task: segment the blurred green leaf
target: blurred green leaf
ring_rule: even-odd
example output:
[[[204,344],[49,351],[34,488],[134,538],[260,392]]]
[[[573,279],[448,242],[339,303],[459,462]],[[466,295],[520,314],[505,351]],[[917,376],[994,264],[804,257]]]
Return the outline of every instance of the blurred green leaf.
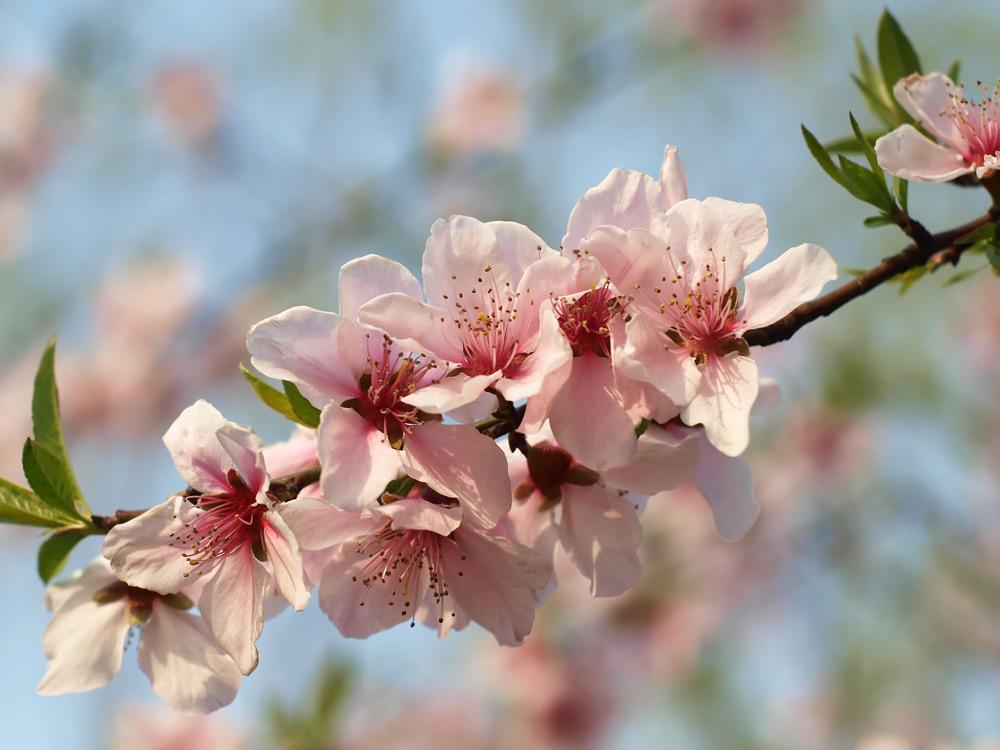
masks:
[[[855,277],[861,276],[867,273],[868,269],[851,267],[842,267],[838,269],[849,275]]]
[[[926,266],[918,266],[894,277],[892,281],[901,283],[900,291],[900,295],[905,294],[911,288],[914,283],[927,273],[928,270]]]
[[[995,274],[1000,275],[1000,247],[996,241],[989,243],[985,249],[985,254]]]
[[[979,227],[955,240],[954,244],[959,247],[977,244],[984,241],[989,242],[993,240],[996,235],[998,225],[990,223]]]
[[[954,82],[958,84],[961,73],[961,65],[962,63],[960,59],[957,59],[952,62],[947,71],[947,76]]]
[[[877,36],[878,60],[886,88],[890,91],[899,80],[913,73],[921,73],[921,68],[919,58],[911,43],[892,14],[886,8],[880,19]],[[901,108],[895,103],[898,112],[902,112]]]
[[[30,490],[0,478],[0,522],[22,525],[53,528],[65,527],[80,522],[77,518],[71,517],[45,503],[40,497]]]
[[[296,416],[298,422],[308,427],[315,428],[319,425],[321,412],[304,397],[294,384],[288,381],[283,381],[283,386],[290,405]]]
[[[883,215],[874,216],[866,218],[863,223],[866,227],[873,228],[891,225],[895,226],[896,222],[889,216],[882,214]]]
[[[64,442],[60,418],[59,402],[55,374],[55,355],[56,339],[52,338],[48,343],[44,351],[36,374],[32,399],[32,426],[35,442],[47,450],[52,456],[54,460],[48,467],[47,473],[59,474],[56,483],[65,495],[64,499],[70,502],[81,517],[89,517],[90,510],[78,486]]]
[[[257,396],[263,403],[288,419],[299,424],[305,424],[300,418],[287,395],[257,376],[241,363],[240,372],[253,389]]]
[[[961,282],[967,279],[986,268],[986,266],[982,266],[977,268],[961,271],[949,277],[943,286],[947,287]]]
[[[88,535],[88,531],[75,530],[55,531],[41,545],[38,552],[37,564],[38,574],[46,584],[63,569],[70,553],[77,543]]]

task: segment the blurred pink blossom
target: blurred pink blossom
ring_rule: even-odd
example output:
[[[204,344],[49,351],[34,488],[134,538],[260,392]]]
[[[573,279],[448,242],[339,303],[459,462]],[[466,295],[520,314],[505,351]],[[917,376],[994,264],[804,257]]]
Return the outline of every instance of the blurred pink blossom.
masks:
[[[653,13],[685,37],[728,53],[741,53],[763,51],[780,38],[792,18],[802,11],[807,4],[807,0],[654,0]]]
[[[431,144],[445,152],[461,154],[513,150],[523,138],[526,126],[526,109],[523,93],[508,75],[498,70],[481,68],[463,72],[442,89],[432,112],[428,127]]]
[[[119,709],[115,720],[111,745],[114,750],[246,750],[248,744],[245,738],[233,725],[218,714],[210,716],[184,715],[161,709],[155,710],[142,705],[126,704]]]
[[[150,94],[156,112],[174,136],[185,145],[196,148],[206,146],[217,133],[222,121],[222,95],[219,82],[211,70],[198,62],[190,61],[179,61],[165,64],[155,71],[150,84]]]

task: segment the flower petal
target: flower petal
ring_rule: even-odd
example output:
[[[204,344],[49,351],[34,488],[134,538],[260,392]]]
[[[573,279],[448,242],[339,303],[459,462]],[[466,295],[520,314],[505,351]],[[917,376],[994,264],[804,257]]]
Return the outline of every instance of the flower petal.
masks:
[[[698,459],[698,442],[687,435],[677,435],[662,427],[650,424],[638,441],[634,456],[622,466],[602,471],[601,479],[605,485],[646,495],[651,495],[680,486],[693,478]]]
[[[497,388],[508,401],[515,402],[535,396],[542,390],[549,375],[562,369],[573,357],[572,350],[552,309],[551,301],[546,300],[542,305],[540,320],[540,329],[532,352],[527,356],[516,375],[509,378],[502,378],[497,384]]]
[[[401,293],[389,293],[378,297],[363,305],[358,314],[360,320],[364,323],[378,328],[386,332],[396,340],[398,344],[415,352],[426,352],[433,356],[449,362],[461,362],[463,357],[460,340],[457,335],[457,330],[449,312]]]
[[[310,590],[304,579],[302,561],[297,540],[279,513],[269,510],[264,516],[263,531],[264,543],[277,590],[297,612],[305,608],[310,596]]]
[[[358,380],[367,367],[364,331],[354,321],[333,313],[297,306],[262,321],[251,328],[247,336],[247,346],[254,367],[267,376],[294,383],[315,406],[321,408],[331,401],[339,403],[359,395]]]
[[[501,371],[485,375],[472,376],[456,371],[433,384],[423,387],[400,400],[430,414],[443,414],[476,402],[486,389],[503,376]]]
[[[391,293],[401,293],[418,300],[423,300],[423,294],[420,284],[411,272],[402,264],[375,254],[369,254],[352,260],[341,267],[339,279],[339,295],[340,313],[343,317],[358,320],[358,310],[367,302],[382,294]]]
[[[677,147],[668,144],[665,148],[659,178],[664,192],[663,201],[666,208],[688,197],[686,173]]]
[[[428,502],[419,498],[405,498],[385,505],[371,508],[369,512],[373,517],[382,517],[390,520],[394,529],[408,529],[429,531],[446,537],[461,524],[462,509],[458,507],[448,508]]]
[[[228,422],[217,430],[217,439],[230,459],[237,472],[254,494],[268,490],[269,481],[264,464],[263,449],[263,442],[251,429]]]
[[[284,477],[318,467],[317,444],[316,431],[298,425],[289,440],[267,444],[263,449],[265,465],[273,477]]]
[[[492,529],[509,509],[511,502],[511,490],[505,457],[495,441],[481,434],[471,425],[453,425],[429,421],[417,427],[406,439],[403,452],[404,463],[410,476],[429,485],[434,490],[448,497],[455,497],[461,502],[464,519],[484,530]]]
[[[765,326],[780,319],[798,305],[816,297],[826,283],[835,279],[838,275],[836,263],[827,251],[819,246],[807,243],[791,248],[773,261],[745,277],[745,293],[742,314],[746,323],[741,324],[747,329]]]
[[[710,506],[717,531],[722,538],[728,541],[736,541],[742,538],[756,522],[759,514],[759,508],[754,500],[752,478],[749,466],[742,458],[729,457],[717,450],[703,437],[697,440],[699,446],[699,460],[694,479],[695,484]]]
[[[353,638],[366,638],[376,633],[389,628],[413,616],[414,607],[406,608],[400,592],[392,581],[384,581],[379,578],[372,578],[369,555],[358,553],[353,545],[344,545],[330,559],[319,583],[319,602],[321,607],[343,636]],[[420,580],[415,583],[411,582],[411,588],[407,593],[416,600],[427,586],[427,572],[423,567],[418,573]]]
[[[131,521],[114,526],[105,537],[103,553],[119,578],[130,585],[166,594],[177,593],[187,582],[193,569],[183,554],[186,550],[185,541],[191,521],[201,512],[183,498],[175,497],[150,509]]]
[[[705,205],[725,216],[736,238],[737,243],[744,255],[744,267],[749,266],[761,253],[766,247],[768,240],[768,230],[766,216],[762,207],[755,204],[734,202],[710,196],[703,201]]]
[[[676,171],[670,170],[669,189],[665,190],[664,185],[646,173],[617,168],[610,171],[601,183],[587,190],[574,207],[570,215],[566,232],[561,244],[564,253],[570,254],[579,249],[589,233],[600,226],[608,225],[624,231],[635,228],[648,229],[653,215],[666,211],[679,190]],[[679,181],[684,182],[682,169]]]
[[[242,678],[239,670],[231,657],[215,642],[203,621],[190,613],[175,609],[159,601],[154,601],[151,618],[144,624],[138,652],[138,665],[148,677],[154,691],[175,711],[207,713],[230,704],[235,697]]]
[[[204,400],[198,400],[179,415],[163,437],[163,441],[174,462],[179,474],[190,486],[205,493],[229,492],[230,488],[226,476],[229,469],[234,468],[234,463],[218,440],[217,432],[229,423],[216,408]]]
[[[623,406],[615,384],[611,361],[589,352],[574,359],[570,376],[552,403],[550,421],[553,433],[560,446],[571,453],[582,463],[592,469],[601,470],[622,464],[629,460],[635,452],[637,440],[633,422]]]
[[[735,353],[723,358],[713,356],[703,367],[702,378],[695,398],[682,409],[681,417],[684,423],[692,426],[698,424],[704,425],[707,438],[717,449],[730,456],[739,456],[746,448],[749,441],[749,416],[758,391],[758,375],[757,366],[753,359]]]
[[[617,493],[597,485],[580,487],[568,485],[563,487],[563,499],[560,505],[562,514],[559,525],[560,542],[569,557],[581,573],[591,581],[591,595],[597,597],[619,595],[633,586],[641,574],[642,568],[637,554],[642,541],[642,529],[634,507]]]
[[[293,532],[301,548],[310,551],[327,549],[333,546],[352,542],[358,538],[373,532],[384,525],[384,519],[368,517],[357,511],[347,511],[336,508],[317,498],[300,496],[296,500],[283,504],[280,510],[281,515]]]
[[[897,81],[893,87],[893,94],[903,108],[927,131],[943,144],[959,151],[964,145],[964,140],[961,135],[955,119],[947,114],[953,103],[953,97],[962,93],[949,77],[939,72],[933,72],[926,75],[913,74]]]
[[[675,404],[682,405],[687,403],[694,397],[702,377],[701,373],[693,363],[693,359],[684,352],[667,349],[667,338],[657,329],[656,325],[641,315],[636,315],[626,324],[627,338],[625,346],[614,352],[615,365],[627,376],[649,383]]]
[[[221,647],[232,657],[240,671],[245,675],[252,673],[257,667],[258,657],[256,642],[263,629],[263,600],[270,587],[271,577],[259,562],[254,559],[249,544],[222,560],[204,586],[198,601],[198,607],[213,636]]]
[[[328,503],[345,510],[356,510],[374,503],[382,492],[388,482],[395,478],[401,465],[400,453],[390,445],[386,436],[353,410],[330,404],[322,412],[318,435],[318,451],[322,469],[321,481],[324,498]]]
[[[906,180],[933,183],[946,182],[973,171],[973,167],[967,165],[961,154],[947,147],[936,143],[925,136],[911,125],[905,124],[876,140],[875,148],[879,165],[893,175]]]

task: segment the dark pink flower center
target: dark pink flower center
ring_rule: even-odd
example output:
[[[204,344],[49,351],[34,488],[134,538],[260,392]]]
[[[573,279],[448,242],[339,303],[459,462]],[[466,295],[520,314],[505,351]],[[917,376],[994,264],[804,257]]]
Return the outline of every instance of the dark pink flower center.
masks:
[[[521,338],[524,330],[518,319],[518,307],[522,294],[514,290],[509,281],[499,284],[492,272],[492,267],[487,266],[468,292],[457,291],[454,298],[444,296],[461,341],[464,360],[461,368],[470,375],[485,375],[500,371],[504,377],[514,377],[531,351],[527,351]]]
[[[958,87],[950,92],[951,102],[943,113],[952,118],[965,145],[962,155],[969,164],[975,166],[982,166],[986,156],[996,155],[1000,148],[1000,82],[990,91],[980,81],[979,86],[983,94],[983,101],[976,102],[966,98],[963,87]]]
[[[93,594],[93,600],[100,605],[123,601],[128,610],[134,624],[140,624],[146,621],[152,613],[154,601],[161,601],[171,607],[178,609],[188,609],[194,606],[192,600],[185,595],[179,593],[163,595],[156,592],[128,585],[118,580]]]
[[[193,520],[185,524],[183,530],[170,535],[173,544],[183,549],[182,556],[200,575],[212,568],[210,564],[250,545],[257,557],[264,558],[263,535],[264,515],[268,508],[257,501],[256,494],[232,468],[226,476],[231,491],[213,495],[193,496],[198,513]]]
[[[602,286],[589,291],[573,299],[561,299],[556,302],[555,309],[558,321],[572,348],[574,356],[581,356],[590,351],[602,357],[611,358],[610,322],[617,315],[622,313],[623,307],[618,296],[611,291],[607,282]]]
[[[536,491],[542,495],[547,506],[553,506],[562,500],[562,486],[568,484],[581,486],[596,484],[600,478],[599,474],[576,461],[570,453],[550,442],[544,441],[527,449],[528,479],[515,489],[515,498],[523,500]]]

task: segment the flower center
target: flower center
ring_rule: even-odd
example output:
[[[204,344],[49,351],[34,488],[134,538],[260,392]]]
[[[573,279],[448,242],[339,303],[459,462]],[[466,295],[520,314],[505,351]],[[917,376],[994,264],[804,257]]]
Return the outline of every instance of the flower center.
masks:
[[[523,331],[518,319],[518,309],[521,293],[514,290],[509,280],[500,285],[492,272],[492,266],[487,266],[468,292],[458,291],[455,300],[443,294],[460,337],[464,359],[462,370],[471,375],[483,375],[501,371],[506,378],[515,376],[530,352],[525,350],[521,338]]]
[[[527,449],[528,480],[515,489],[515,497],[520,500],[525,499],[537,490],[544,498],[543,509],[553,507],[562,500],[562,485],[569,484],[582,486],[596,484],[600,478],[599,474],[577,462],[568,452],[548,441],[544,441]]]
[[[170,534],[172,544],[183,548],[182,556],[201,576],[212,568],[212,564],[249,544],[258,559],[266,559],[262,540],[263,518],[268,506],[258,503],[254,493],[233,468],[226,474],[231,491],[215,495],[192,496],[199,511],[195,519],[185,525],[183,531]]]
[[[624,311],[619,297],[609,289],[609,283],[605,282],[603,286],[593,289],[574,299],[559,299],[555,305],[555,310],[560,327],[569,341],[575,356],[581,356],[587,352],[591,352],[606,358],[610,358],[610,320]]]
[[[958,87],[949,93],[951,101],[943,113],[952,118],[966,147],[961,153],[968,163],[977,167],[983,165],[985,157],[995,155],[1000,151],[1000,84],[1000,80],[991,91],[979,81],[978,85],[983,95],[982,102],[975,102],[965,97],[964,87]]]
[[[437,361],[418,355],[408,354],[394,349],[389,338],[384,336],[380,350],[373,352],[370,346],[367,359],[369,369],[359,380],[361,397],[345,402],[342,406],[353,409],[387,436],[394,447],[401,447],[404,436],[424,420],[417,408],[405,403],[402,399],[434,381],[432,373],[438,366]]]
[[[99,606],[123,600],[128,610],[133,624],[141,624],[148,620],[152,613],[153,603],[158,600],[176,609],[186,610],[194,606],[193,601],[185,595],[179,593],[164,595],[148,590],[128,585],[118,580],[93,594],[93,599]]]
[[[401,616],[411,615],[411,627],[414,627],[415,610],[420,606],[426,590],[430,591],[439,614],[438,622],[443,624],[445,615],[445,600],[449,594],[443,563],[442,544],[450,543],[448,539],[430,531],[418,530],[396,530],[388,524],[379,531],[358,541],[355,550],[356,554],[366,559],[358,574],[351,579],[371,591],[380,586],[388,589],[385,606],[399,608]],[[366,606],[363,598],[358,606]],[[460,571],[454,571],[459,577],[464,574]],[[454,618],[457,614],[451,611],[450,616]]]

